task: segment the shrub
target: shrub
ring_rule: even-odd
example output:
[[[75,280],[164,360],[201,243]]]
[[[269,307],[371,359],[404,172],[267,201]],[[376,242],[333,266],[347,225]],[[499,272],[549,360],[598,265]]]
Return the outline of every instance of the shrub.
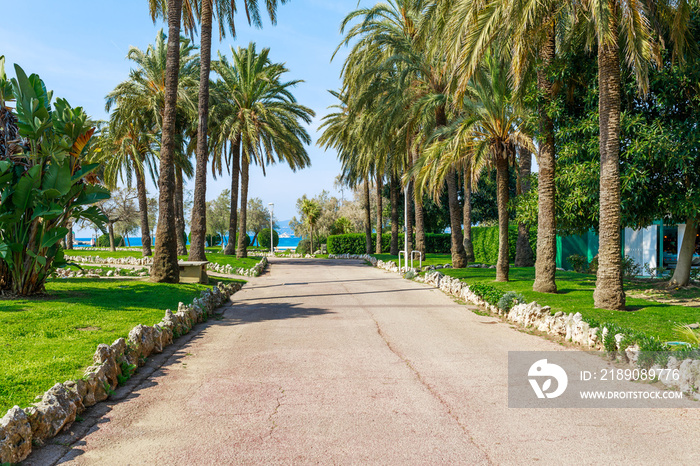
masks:
[[[505,312],[509,312],[511,308],[515,305],[520,304],[524,304],[526,301],[525,297],[522,294],[512,291],[507,292],[498,300],[497,307]]]
[[[97,247],[105,248],[109,248],[110,246],[109,235],[105,234],[99,237],[96,242]],[[115,247],[121,247],[124,243],[124,238],[120,235],[114,235],[114,241]]]
[[[630,256],[625,255],[622,261],[622,271],[624,276],[630,278],[640,275],[642,270],[641,266],[634,261]]]
[[[258,235],[258,243],[263,247],[269,247],[270,243],[270,230],[271,229],[267,228],[262,230]],[[277,247],[279,244],[279,236],[277,232],[273,230],[274,240],[274,247]]]
[[[505,294],[505,293],[490,285],[484,284],[474,284],[469,287],[471,291],[489,304],[497,306],[500,300]]]
[[[294,251],[298,254],[310,254],[310,240],[306,239],[302,239],[297,246],[296,250]]]
[[[475,263],[495,264],[498,259],[498,255],[499,233],[498,226],[490,227],[472,227],[472,241],[475,257]],[[509,261],[515,261],[517,239],[518,233],[516,224],[511,223],[509,230]],[[534,253],[536,253],[536,228],[530,228],[529,241]]]
[[[567,257],[568,262],[572,266],[574,271],[578,273],[586,273],[588,270],[588,263],[586,258],[578,254],[574,254]]]

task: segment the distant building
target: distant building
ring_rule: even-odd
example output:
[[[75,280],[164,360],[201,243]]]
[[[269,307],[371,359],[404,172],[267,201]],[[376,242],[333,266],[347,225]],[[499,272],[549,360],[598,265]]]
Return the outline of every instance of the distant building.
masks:
[[[669,269],[675,268],[680,250],[686,225],[664,225],[661,220],[646,228],[638,230],[625,228],[622,235],[622,243],[621,254],[631,257],[642,269],[642,275],[649,276],[644,266],[648,264],[649,270],[661,267]],[[598,254],[599,244],[598,237],[592,230],[583,235],[557,236],[557,252],[556,261],[557,267],[569,270],[573,268],[566,258],[572,255],[577,254],[586,258],[590,262]],[[700,233],[696,239],[696,247],[692,265],[700,267]]]

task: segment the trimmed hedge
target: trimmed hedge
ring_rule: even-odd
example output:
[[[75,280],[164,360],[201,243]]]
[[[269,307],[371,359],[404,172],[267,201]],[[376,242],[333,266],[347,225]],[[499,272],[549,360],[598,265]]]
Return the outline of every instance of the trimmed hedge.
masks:
[[[498,245],[499,237],[498,226],[490,227],[472,227],[472,241],[476,263],[496,264],[498,257]],[[509,261],[513,262],[515,259],[517,239],[518,234],[517,225],[511,224],[509,230]],[[534,252],[536,252],[536,228],[530,227],[530,244]]]
[[[258,244],[262,247],[270,247],[270,229],[266,228],[261,231],[258,235]],[[277,231],[273,230],[274,238],[274,247],[277,247],[279,244],[279,236]]]
[[[476,263],[496,264],[498,255],[498,226],[491,227],[472,227],[472,240]],[[365,234],[330,235],[327,240],[328,254],[365,254]],[[435,234],[427,233],[426,238],[426,253],[451,253],[451,234]],[[517,225],[510,225],[509,242],[510,249],[509,253],[510,261],[514,261],[515,257],[517,237]],[[391,233],[384,233],[382,237],[382,252],[387,254],[390,250]],[[536,249],[536,228],[532,227],[530,231],[530,243],[534,252]],[[376,241],[376,233],[373,233],[371,250],[374,254]],[[404,237],[402,233],[399,237],[399,250],[404,247]]]
[[[96,247],[105,248],[109,248],[110,244],[109,235],[104,234],[97,238]],[[123,237],[115,233],[114,238],[115,247],[121,247],[125,245]]]

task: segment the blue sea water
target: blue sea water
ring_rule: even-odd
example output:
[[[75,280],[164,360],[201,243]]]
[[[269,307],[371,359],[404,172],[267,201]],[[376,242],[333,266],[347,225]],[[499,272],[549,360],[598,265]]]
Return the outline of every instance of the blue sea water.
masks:
[[[279,243],[278,247],[282,249],[295,248],[297,247],[302,238],[300,237],[291,237],[287,238],[281,237]],[[141,236],[137,237],[128,237],[128,245],[138,247],[142,246],[141,241]],[[76,244],[75,247],[90,247],[91,238],[76,238],[76,241],[87,243],[88,244]],[[225,236],[225,240],[229,239]],[[154,238],[152,238],[152,242],[154,242]],[[126,243],[126,237],[125,240]]]

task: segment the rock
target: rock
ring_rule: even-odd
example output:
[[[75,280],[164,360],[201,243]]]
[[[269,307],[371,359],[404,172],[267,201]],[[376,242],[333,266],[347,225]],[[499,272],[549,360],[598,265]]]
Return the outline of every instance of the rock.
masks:
[[[115,360],[117,363],[121,363],[124,358],[127,349],[126,340],[123,338],[118,338],[111,346],[111,350]]]
[[[142,359],[148,357],[153,352],[155,345],[153,338],[153,328],[139,324],[130,331],[128,337],[129,346],[136,354],[139,361],[139,365],[141,365]]]
[[[82,401],[77,398],[76,394],[67,389],[63,384],[58,383],[43,395],[41,402],[25,410],[31,426],[32,434],[33,439],[43,441],[56,435],[62,430],[69,427],[73,422],[78,411],[79,406],[82,407]]]
[[[32,446],[32,429],[28,418],[25,412],[17,406],[13,406],[0,421],[0,463],[18,463],[22,461],[30,454]]]
[[[692,329],[700,329],[700,323],[692,323],[694,324],[689,324],[688,327]]]

